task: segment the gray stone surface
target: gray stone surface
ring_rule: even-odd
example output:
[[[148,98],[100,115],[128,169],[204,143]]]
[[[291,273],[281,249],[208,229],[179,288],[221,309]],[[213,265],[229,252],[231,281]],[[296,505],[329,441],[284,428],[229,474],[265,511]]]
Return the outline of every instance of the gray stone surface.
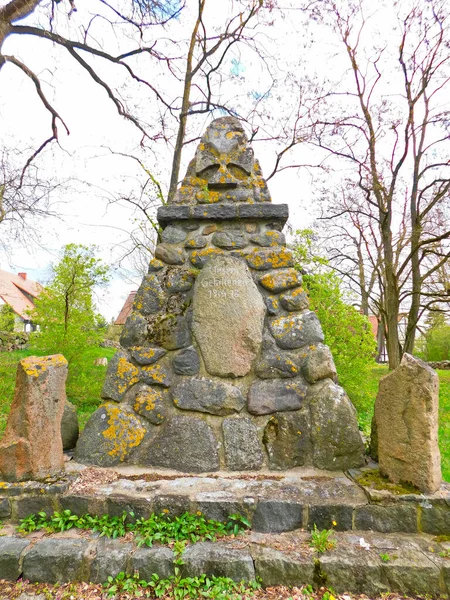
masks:
[[[375,405],[375,416],[378,440],[378,454],[380,471],[396,483],[403,481],[411,483],[424,492],[431,493],[439,489],[442,479],[439,447],[438,442],[439,382],[436,372],[424,362],[408,354],[404,354],[400,366],[381,379]]]
[[[150,273],[160,271],[163,267],[164,269],[164,263],[161,261],[157,259],[154,258],[150,260],[149,265],[148,272]]]
[[[55,506],[50,496],[42,494],[43,495],[31,496],[24,496],[16,500],[15,517],[20,520],[29,516],[32,514],[36,514],[40,512],[44,512],[48,515],[52,514],[55,509]]]
[[[272,293],[278,293],[298,286],[300,282],[300,275],[295,269],[289,268],[281,269],[274,271],[268,273],[259,278],[259,283],[267,290]]]
[[[254,555],[255,573],[257,578],[260,579],[263,587],[278,586],[281,581],[283,585],[299,587],[312,584],[314,575],[314,568],[310,555],[288,554],[279,550],[271,548],[261,547]]]
[[[392,553],[392,560],[383,564],[382,568],[390,589],[403,595],[408,595],[413,597],[422,596],[441,596],[440,575],[440,569],[433,561],[426,557],[424,553],[415,549],[407,549],[403,548],[400,554]]]
[[[369,505],[358,507],[355,510],[354,521],[356,529],[378,531],[383,533],[400,532],[413,533],[417,531],[417,507],[413,504],[400,504],[387,506]]]
[[[250,241],[255,244],[259,246],[265,247],[281,246],[285,246],[286,242],[284,234],[278,231],[267,231],[263,233],[251,236]]]
[[[178,409],[199,411],[222,416],[231,414],[235,412],[239,412],[245,406],[245,400],[239,388],[230,384],[203,378],[197,379],[186,379],[173,389],[173,400]]]
[[[127,406],[110,403],[105,403],[92,414],[80,436],[75,451],[75,459],[83,464],[107,467],[117,465],[128,459],[130,455],[142,442],[147,432],[144,421]]]
[[[280,307],[279,301],[277,297],[272,295],[270,295],[266,297],[265,296],[264,301],[265,301],[268,314],[272,316],[276,315],[279,313]]]
[[[336,369],[331,352],[328,346],[321,344],[316,344],[318,345],[309,350],[308,348],[307,355],[302,364],[302,374],[309,383],[314,383],[323,379],[327,379],[337,380],[337,374]]]
[[[338,470],[347,469],[364,465],[364,445],[358,427],[356,411],[343,389],[328,379],[320,382],[311,387],[309,391],[309,397],[311,413],[311,436],[313,447],[313,465],[321,469]]]
[[[160,206],[157,211],[157,218],[159,223],[163,226],[175,220],[181,221],[186,220],[191,218],[190,207],[188,206],[171,205],[169,206]]]
[[[258,204],[240,204],[238,207],[238,213],[240,218],[245,219],[265,218],[266,219],[278,219],[283,225],[287,220],[289,214],[288,205],[286,204]]]
[[[146,581],[152,581],[152,574],[157,574],[160,579],[167,579],[174,574],[174,570],[173,561],[174,557],[171,549],[167,547],[160,547],[156,546],[151,548],[145,547],[138,548],[132,556],[132,571],[139,571],[139,576]]]
[[[158,279],[156,275],[152,273],[145,276],[136,294],[133,305],[133,309],[139,312],[140,314],[145,316],[159,312],[164,307],[165,296]]]
[[[182,242],[186,239],[187,235],[184,230],[174,226],[170,225],[163,230],[161,238],[164,243],[173,244],[177,244]]]
[[[305,409],[289,413],[277,413],[270,418],[264,430],[263,440],[268,454],[270,468],[276,470],[284,470],[302,466],[311,462],[310,421],[309,410]]]
[[[83,558],[88,549],[89,541],[80,539],[42,539],[37,542],[24,557],[23,564],[23,578],[35,582],[39,582],[54,583],[58,582],[63,583],[71,581],[80,581],[83,577]]]
[[[197,351],[192,345],[191,347],[181,350],[174,356],[172,363],[173,368],[175,372],[179,375],[195,375],[199,372],[200,368],[200,360]]]
[[[256,364],[255,369],[256,375],[262,379],[267,379],[292,378],[298,376],[300,372],[301,357],[293,353],[291,353],[278,349],[271,335],[267,335],[263,343],[263,351],[260,358]]]
[[[201,472],[216,471],[219,467],[219,463],[217,447],[217,441],[210,427],[200,419],[188,416],[177,416],[172,418],[165,424],[161,426],[161,430],[155,438],[143,444],[139,451],[139,457],[138,464],[169,468],[181,471],[197,473]]]
[[[79,434],[79,429],[78,418],[76,408],[73,404],[66,400],[64,407],[64,410],[61,422],[61,434],[63,446],[63,450],[71,449],[75,447]]]
[[[307,386],[302,378],[297,378],[294,380],[285,381],[281,380],[266,380],[260,381],[256,380],[251,386],[248,393],[248,410],[251,414],[258,415],[270,414],[275,412],[297,410],[302,407],[307,391]]]
[[[109,576],[116,577],[121,571],[131,575],[130,569],[127,568],[129,556],[133,548],[132,544],[123,542],[122,540],[114,539],[100,538],[96,546],[96,555],[90,566],[90,574],[89,578],[92,583],[105,583]]]
[[[301,286],[296,288],[288,291],[280,295],[280,303],[283,308],[288,311],[302,311],[307,309],[309,305],[308,297],[306,293]]]
[[[158,319],[149,324],[149,332],[148,337],[150,341],[159,345],[168,350],[174,350],[186,347],[190,345],[192,340],[187,321],[185,316],[169,313],[164,318]]]
[[[295,261],[292,252],[283,247],[277,247],[275,248],[268,248],[254,249],[246,255],[248,265],[253,269],[259,271],[265,271],[271,269],[294,267]]]
[[[212,375],[237,377],[246,375],[250,371],[252,364],[261,347],[263,323],[266,310],[261,296],[245,264],[242,260],[228,256],[220,256],[210,260],[196,280],[194,291],[193,332],[199,346],[207,371]]]
[[[164,356],[168,352],[165,349],[157,346],[139,346],[137,347],[133,347],[129,349],[131,357],[140,365],[150,365],[154,363]]]
[[[324,337],[320,323],[315,313],[311,311],[298,315],[293,315],[284,317],[272,318],[269,322],[270,330],[280,348],[287,349],[296,349],[307,345],[311,346],[323,342]]]
[[[428,533],[436,535],[445,535],[450,536],[450,502],[441,506],[430,506],[430,504],[425,502],[425,506],[422,505],[420,513],[421,530],[425,533]]]
[[[165,282],[165,287],[168,293],[171,294],[189,291],[193,285],[195,280],[194,276],[188,269],[182,268],[174,268],[168,270],[166,275]]]
[[[233,219],[238,216],[238,206],[229,204],[214,204],[207,206],[204,205],[200,206],[195,206],[191,207],[191,214],[193,218],[201,220],[215,220],[219,221],[224,220]]]
[[[109,362],[105,380],[102,391],[102,398],[109,399],[120,402],[129,388],[139,381],[139,369],[130,362],[128,353],[122,350],[117,352]]]
[[[120,338],[120,345],[125,348],[128,348],[134,346],[144,346],[146,342],[148,324],[146,319],[138,313],[132,313],[127,319]]]
[[[155,257],[160,260],[167,264],[172,265],[181,265],[185,263],[186,256],[182,249],[165,244],[159,244],[155,250]]]
[[[231,470],[235,471],[246,470],[259,470],[263,462],[263,456],[260,442],[259,441],[257,428],[249,418],[233,418],[225,419],[222,424],[224,439],[225,458],[227,467]]]
[[[30,545],[30,540],[7,536],[0,536],[0,579],[4,579],[7,581],[15,582],[20,576],[22,571],[19,562],[20,557],[25,548]]]
[[[166,361],[165,365],[160,363],[144,366],[140,369],[139,374],[139,380],[144,383],[150,385],[156,385],[161,386],[167,388],[171,386],[172,382],[172,374]]]
[[[0,498],[0,519],[7,518],[9,518],[11,514],[11,508],[9,502],[7,498]]]
[[[189,238],[185,243],[185,248],[190,249],[200,249],[206,247],[207,243],[206,239],[202,235],[198,235],[191,238]]]
[[[219,543],[203,542],[188,547],[183,556],[184,563],[183,572],[192,577],[199,576],[202,574],[228,577],[238,582],[243,580],[250,581],[255,579],[255,572],[252,557],[247,551],[235,549]]]
[[[315,525],[320,530],[326,529],[328,530],[333,529],[337,531],[352,531],[353,505],[337,504],[339,505],[324,505],[311,505],[309,509],[308,529],[313,530]]]
[[[238,249],[244,248],[247,244],[247,239],[245,235],[242,231],[238,230],[231,230],[227,231],[219,231],[215,233],[212,237],[212,243],[220,248],[229,250]]]
[[[273,500],[261,500],[258,504],[252,520],[252,529],[257,532],[268,533],[278,533],[286,531],[290,531],[302,527],[303,513],[303,505],[292,502],[285,502]]]
[[[133,405],[133,410],[154,425],[159,425],[164,421],[167,415],[167,407],[170,402],[170,395],[168,391],[159,388],[143,386],[142,388],[136,396]]]

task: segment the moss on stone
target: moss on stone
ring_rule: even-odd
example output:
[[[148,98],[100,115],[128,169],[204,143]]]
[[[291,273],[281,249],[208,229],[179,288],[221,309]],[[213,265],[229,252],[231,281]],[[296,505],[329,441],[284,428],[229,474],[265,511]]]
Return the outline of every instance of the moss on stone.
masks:
[[[378,469],[374,469],[363,472],[356,480],[357,483],[365,487],[377,490],[385,490],[390,492],[395,495],[421,494],[420,490],[410,483],[402,482],[397,484],[390,481],[387,477],[382,475]]]

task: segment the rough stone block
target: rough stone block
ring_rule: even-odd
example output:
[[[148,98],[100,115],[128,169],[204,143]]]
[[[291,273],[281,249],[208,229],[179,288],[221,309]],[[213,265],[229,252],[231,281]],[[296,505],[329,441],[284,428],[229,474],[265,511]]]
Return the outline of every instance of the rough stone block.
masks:
[[[155,250],[155,257],[165,263],[171,265],[182,265],[186,261],[186,257],[185,253],[182,249],[165,244],[158,244]]]
[[[337,531],[352,531],[352,524],[353,506],[339,505],[310,505],[309,510],[308,529],[312,530],[315,524],[319,530],[326,529],[334,529]]]
[[[390,561],[382,565],[383,572],[388,582],[389,588],[391,591],[414,597],[421,596],[435,596],[439,597],[441,595],[440,576],[440,570],[438,566],[426,557],[424,553],[413,549],[409,550],[404,548],[398,556],[393,553]]]
[[[185,316],[168,313],[165,317],[151,322],[148,329],[148,340],[168,350],[175,350],[186,347],[191,345],[192,341],[188,323]]]
[[[200,361],[198,353],[195,348],[192,346],[178,352],[174,357],[172,363],[173,368],[175,372],[180,375],[195,375],[199,372],[200,368]]]
[[[73,449],[75,446],[79,436],[79,429],[78,418],[76,408],[73,404],[66,400],[61,423],[61,435],[63,446],[63,450]]]
[[[54,500],[52,496],[42,494],[39,496],[27,496],[19,498],[15,501],[15,510],[16,518],[20,520],[29,516],[32,514],[36,514],[42,511],[49,515],[53,514],[55,508]]]
[[[251,555],[245,551],[233,549],[218,543],[203,542],[188,547],[183,556],[184,564],[182,569],[184,574],[192,577],[199,576],[202,574],[228,577],[238,582],[243,580],[248,581],[255,579],[255,574],[253,562]]]
[[[172,205],[170,206],[162,206],[158,208],[157,213],[157,218],[159,223],[163,226],[168,223],[174,220],[186,220],[191,218],[190,210],[189,206]]]
[[[307,381],[311,384],[323,379],[329,379],[336,380],[337,376],[336,368],[334,362],[330,349],[326,345],[319,344],[311,349],[308,349],[307,355],[302,365],[302,373]]]
[[[275,318],[270,320],[269,324],[271,332],[279,347],[286,349],[296,349],[307,345],[311,347],[323,342],[324,337],[320,323],[315,313],[311,311],[302,314]]]
[[[163,230],[161,238],[164,243],[173,244],[177,244],[182,242],[186,239],[187,235],[184,230],[179,228],[172,225],[169,225]]]
[[[258,437],[257,427],[252,422],[250,418],[233,418],[225,419],[222,425],[224,438],[225,458],[226,464],[229,469],[234,471],[247,470],[257,470],[261,468],[263,461],[263,456],[261,446]]]
[[[134,346],[145,346],[146,342],[148,326],[147,320],[144,317],[137,313],[133,313],[127,318],[120,339],[120,344],[122,347],[127,348]],[[111,360],[109,365],[111,364]]]
[[[0,536],[0,579],[3,579],[7,581],[14,582],[20,577],[22,570],[20,563],[21,554],[30,543],[29,540],[17,538],[9,536]]]
[[[68,370],[68,363],[62,355],[40,357],[30,357],[22,359],[18,365],[14,397],[3,438],[0,443],[0,474],[5,481],[23,481],[31,479],[40,479],[60,473],[64,466],[63,448],[61,434],[61,424],[66,398],[65,384]]]
[[[266,426],[264,432],[263,439],[269,458],[269,468],[276,470],[284,470],[293,468],[310,463],[312,452],[310,438],[310,421],[309,410],[296,411],[291,413],[277,413],[271,417]]]
[[[419,513],[421,532],[437,535],[450,535],[450,505],[436,506],[428,507],[428,503],[425,503],[425,508],[423,505],[418,507]]]
[[[167,579],[174,574],[174,568],[173,561],[174,557],[171,549],[166,547],[141,547],[136,550],[131,560],[131,565],[132,571],[138,571],[140,578],[150,582],[153,574],[157,574],[160,579]]]
[[[61,583],[83,580],[83,568],[84,558],[89,546],[89,541],[82,539],[52,539],[46,539],[38,540],[36,544],[25,554],[23,562],[23,578],[32,582]]]
[[[144,316],[156,313],[160,311],[164,305],[165,296],[158,279],[156,275],[152,273],[145,276],[136,294],[133,305],[133,309]]]
[[[245,512],[243,507],[234,495],[222,490],[214,492],[201,492],[196,495],[195,500],[195,510],[201,512],[206,519],[216,520],[224,523],[230,515],[237,514],[243,515]]]
[[[303,511],[303,505],[292,502],[271,501],[259,501],[252,521],[252,530],[264,533],[280,533],[284,531],[290,531],[302,527]]]
[[[281,585],[298,587],[312,584],[314,576],[314,568],[313,563],[309,555],[305,556],[299,555],[287,555],[281,551],[270,548],[261,548],[255,556],[255,569],[256,577],[260,579],[263,587],[276,586]]]
[[[248,412],[255,415],[262,415],[282,411],[291,411],[300,409],[303,405],[307,392],[307,387],[302,377],[297,379],[288,381],[276,380],[270,380],[256,381],[251,385],[248,395]]]
[[[309,301],[306,293],[301,286],[296,288],[288,291],[280,295],[280,303],[283,308],[288,311],[300,311],[308,309]]]
[[[239,412],[245,406],[245,400],[239,388],[230,384],[203,378],[197,379],[186,379],[173,389],[173,402],[179,409],[203,412],[221,416]]]
[[[131,357],[140,365],[144,366],[153,364],[161,358],[167,353],[167,350],[157,346],[139,346],[137,347],[130,347],[130,353]]]
[[[167,407],[170,401],[170,395],[168,391],[155,388],[151,388],[143,385],[137,394],[133,404],[133,408],[135,412],[146,419],[154,425],[158,425],[163,422],[167,415]]]
[[[250,239],[251,242],[259,246],[263,247],[284,246],[286,245],[286,240],[284,234],[278,231],[266,231],[265,233],[253,235]]]
[[[417,532],[417,507],[412,504],[406,504],[402,505],[390,505],[386,506],[376,505],[369,505],[356,507],[354,525],[357,530],[369,530],[378,531],[383,533],[400,532],[412,533]]]
[[[8,498],[0,498],[0,518],[9,518],[11,514],[11,509],[10,504]]]
[[[403,481],[411,483],[426,493],[432,493],[439,489],[442,481],[438,440],[439,384],[437,373],[424,362],[408,354],[404,354],[400,366],[381,379],[375,405],[375,416],[378,439],[378,452],[380,471],[396,483]]]
[[[165,288],[168,293],[171,294],[186,292],[191,289],[195,279],[193,274],[189,270],[185,268],[175,268],[168,270],[165,280]]]
[[[129,361],[128,353],[122,351],[118,351],[109,362],[105,380],[102,391],[102,398],[109,399],[119,402],[122,400],[127,390],[133,385],[139,381],[139,369]]]
[[[288,204],[258,204],[239,204],[239,217],[245,219],[258,219],[262,218],[267,219],[276,219],[280,221],[284,224],[287,220],[289,216]]]
[[[244,248],[247,244],[247,239],[245,235],[242,231],[237,230],[235,231],[232,230],[228,231],[221,231],[214,233],[211,240],[214,245],[224,249],[229,250]]]
[[[275,294],[298,286],[300,282],[299,273],[294,269],[288,268],[286,269],[282,269],[265,274],[258,280],[261,286],[270,292]]]
[[[129,567],[129,556],[133,548],[132,544],[126,543],[120,540],[101,538],[98,542],[96,548],[96,555],[93,559],[90,565],[90,573],[89,580],[94,583],[102,583],[106,582],[109,576],[115,577],[118,573],[123,572],[127,574],[131,574],[131,570]]]
[[[166,364],[161,364],[160,363],[156,364],[143,366],[140,370],[138,377],[140,381],[148,385],[152,385],[161,386],[167,388],[171,386],[172,382],[172,374]]]

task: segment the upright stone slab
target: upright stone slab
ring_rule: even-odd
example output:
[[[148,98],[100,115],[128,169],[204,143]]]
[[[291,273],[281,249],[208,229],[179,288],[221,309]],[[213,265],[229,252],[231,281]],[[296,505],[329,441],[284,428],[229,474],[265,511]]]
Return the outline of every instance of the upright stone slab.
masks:
[[[315,312],[308,311],[308,300],[299,269],[281,231],[288,217],[287,205],[272,205],[268,189],[240,122],[231,116],[215,120],[206,130],[173,201],[157,210],[162,236],[121,336],[122,350],[110,361],[102,394],[111,412],[117,401],[121,428],[105,430],[103,408],[92,416],[80,438],[75,458],[88,463],[109,464],[111,460],[198,473],[220,470],[279,470],[310,464],[320,468],[343,469],[359,466],[364,462],[364,449],[354,410],[342,389],[331,381],[336,374],[330,350],[323,344],[323,333]],[[114,439],[113,431],[127,442],[120,453],[109,456]],[[141,423],[134,432],[131,422]]]
[[[16,482],[43,478],[58,474],[64,467],[61,422],[66,401],[65,381],[67,377],[68,365],[66,360],[61,354],[43,357],[28,357],[20,361],[17,370],[15,394],[4,436],[0,444],[0,474],[3,480]]]
[[[401,481],[411,483],[426,493],[432,493],[439,489],[441,482],[440,454],[438,444],[439,381],[436,372],[424,362],[406,353],[398,368],[381,379],[375,405],[375,417],[378,441],[378,454],[380,471],[397,484]]]

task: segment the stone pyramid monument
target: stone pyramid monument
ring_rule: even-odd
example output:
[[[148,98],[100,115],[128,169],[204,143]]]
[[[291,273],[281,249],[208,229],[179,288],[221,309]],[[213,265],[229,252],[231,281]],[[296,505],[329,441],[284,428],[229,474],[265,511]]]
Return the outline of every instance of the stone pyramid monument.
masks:
[[[75,458],[81,463],[108,466],[125,463],[196,473],[223,470],[283,470],[306,465],[338,471],[364,464],[364,448],[357,425],[355,409],[336,380],[336,369],[316,314],[308,309],[308,300],[291,252],[286,249],[282,229],[288,217],[288,205],[272,205],[268,188],[239,120],[226,116],[210,123],[172,203],[158,209],[158,220],[164,232],[135,299],[132,313],[124,326],[120,350],[110,362],[102,395],[106,401],[90,418],[76,448]]]

